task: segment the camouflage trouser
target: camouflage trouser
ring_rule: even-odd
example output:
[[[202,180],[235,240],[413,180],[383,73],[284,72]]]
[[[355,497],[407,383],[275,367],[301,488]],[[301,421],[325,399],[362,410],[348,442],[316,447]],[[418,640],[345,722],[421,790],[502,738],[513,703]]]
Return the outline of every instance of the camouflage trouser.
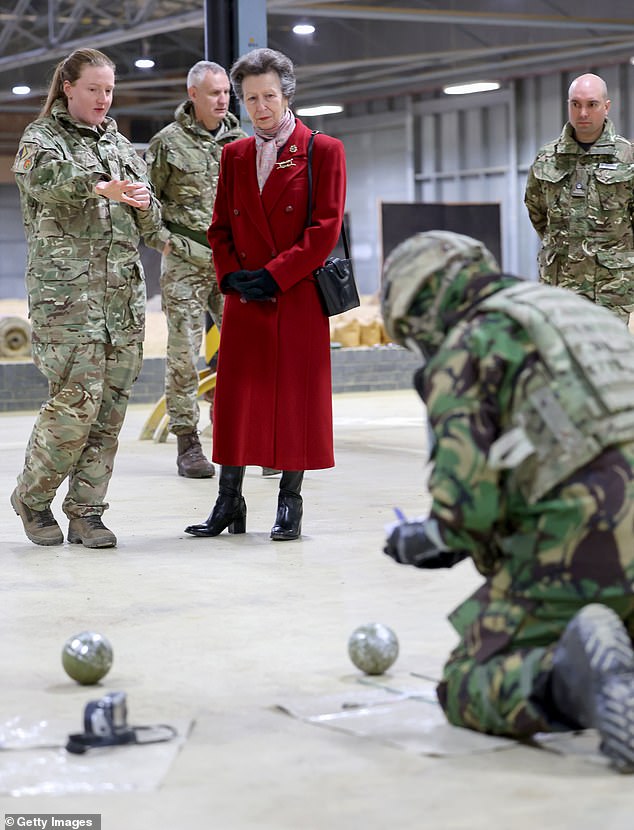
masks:
[[[559,731],[566,728],[555,715],[549,716],[548,682],[554,649],[568,622],[586,602],[541,603],[529,610],[499,598],[489,603],[463,628],[461,642],[451,655],[443,670],[443,679],[438,688],[438,697],[448,719],[452,724],[492,734],[521,738],[540,732]],[[634,640],[634,596],[604,602],[616,611],[625,622]],[[481,590],[456,611],[452,618],[462,628],[458,618],[464,614],[470,618],[487,592]],[[593,598],[587,602],[603,601]]]
[[[197,367],[204,330],[204,311],[210,311],[216,325],[220,328],[223,305],[223,297],[219,290],[211,265],[208,269],[199,268],[171,254],[162,258],[161,275],[162,308],[166,315],[168,332],[165,389],[167,411],[170,421],[170,431],[175,434],[185,434],[197,429],[200,415],[198,403],[198,374]]]
[[[49,398],[41,407],[26,449],[25,465],[18,479],[17,496],[33,510],[42,510],[49,506],[64,478],[69,477],[69,490],[62,507],[68,518],[102,514],[107,507],[105,497],[113,469],[119,434],[128,404],[131,388],[139,373],[142,363],[142,343],[117,347],[102,343],[91,343],[78,345],[33,343],[33,355],[35,364],[49,382]]]
[[[625,272],[616,270],[612,273],[605,269],[592,268],[582,263],[571,266],[566,259],[558,260],[540,272],[540,281],[545,283],[559,286],[577,293],[610,310],[627,324],[630,314],[634,309],[632,301],[632,278],[629,270]]]

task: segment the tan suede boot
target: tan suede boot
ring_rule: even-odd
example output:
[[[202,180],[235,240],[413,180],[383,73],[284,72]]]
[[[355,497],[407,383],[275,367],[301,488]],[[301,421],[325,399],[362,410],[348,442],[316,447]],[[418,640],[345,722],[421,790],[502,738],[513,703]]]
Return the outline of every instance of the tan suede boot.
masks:
[[[215,472],[214,466],[204,455],[199,438],[198,433],[195,431],[187,434],[177,435],[178,454],[177,459],[177,469],[180,476],[191,478],[210,478],[214,476]]]
[[[62,544],[64,540],[62,530],[52,514],[50,507],[40,511],[33,510],[20,500],[15,490],[9,499],[17,515],[21,518],[26,536],[37,545],[49,546]]]
[[[70,519],[68,531],[68,542],[82,544],[88,548],[102,548],[115,547],[117,543],[116,535],[104,525],[100,516],[95,515]]]

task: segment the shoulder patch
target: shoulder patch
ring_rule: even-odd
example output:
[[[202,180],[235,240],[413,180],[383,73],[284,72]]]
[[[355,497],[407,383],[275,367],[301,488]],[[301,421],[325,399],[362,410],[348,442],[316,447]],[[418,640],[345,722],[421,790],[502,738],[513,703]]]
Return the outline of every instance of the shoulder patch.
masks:
[[[12,169],[13,172],[18,173],[23,173],[28,171],[33,165],[38,149],[36,145],[30,144],[23,144],[16,155]]]

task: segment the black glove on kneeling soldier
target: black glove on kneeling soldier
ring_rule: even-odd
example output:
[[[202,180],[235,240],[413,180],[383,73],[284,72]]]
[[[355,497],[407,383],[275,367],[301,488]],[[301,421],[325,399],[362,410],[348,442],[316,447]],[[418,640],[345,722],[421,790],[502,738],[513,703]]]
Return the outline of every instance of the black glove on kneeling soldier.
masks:
[[[425,569],[449,568],[466,558],[469,554],[448,550],[441,538],[436,519],[425,519],[427,520],[402,522],[393,527],[387,538],[383,552],[401,564],[408,564]]]

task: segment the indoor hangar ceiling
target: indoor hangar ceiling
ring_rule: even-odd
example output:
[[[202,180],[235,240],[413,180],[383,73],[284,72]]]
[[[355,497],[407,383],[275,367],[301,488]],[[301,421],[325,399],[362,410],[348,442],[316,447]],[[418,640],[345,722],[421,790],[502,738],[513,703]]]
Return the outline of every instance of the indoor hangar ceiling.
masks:
[[[297,106],[325,103],[340,103],[348,113],[371,112],[375,101],[403,94],[435,96],[445,83],[486,79],[501,80],[564,69],[587,71],[594,66],[626,61],[634,52],[634,5],[631,0],[546,0],[448,0],[439,3],[422,0],[267,0],[268,45],[286,53],[295,61],[298,77]],[[204,56],[204,3],[200,0],[122,0],[115,2],[48,0],[15,0],[0,4],[0,153],[13,153],[24,125],[35,117],[44,99],[55,63],[74,49],[86,45],[104,50],[117,64],[117,84],[112,115],[125,122],[132,140],[143,142],[170,117],[184,94],[184,78],[189,67]],[[316,32],[305,37],[291,31],[297,22],[312,23]],[[135,68],[134,60],[145,54],[156,62],[151,70]],[[30,93],[18,97],[11,92],[16,83],[30,87]]]

